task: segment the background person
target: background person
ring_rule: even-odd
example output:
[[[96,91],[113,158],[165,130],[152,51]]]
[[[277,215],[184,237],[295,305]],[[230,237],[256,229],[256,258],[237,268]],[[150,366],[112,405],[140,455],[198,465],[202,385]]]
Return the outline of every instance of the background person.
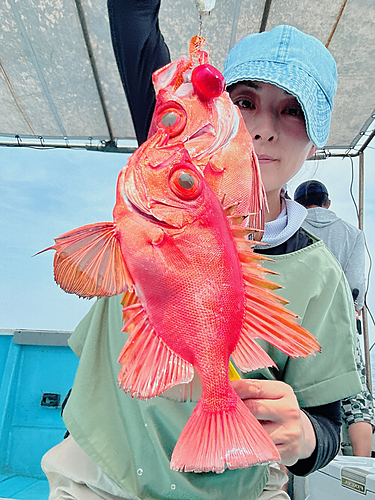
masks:
[[[316,180],[308,180],[297,187],[294,194],[294,199],[308,210],[307,216],[303,224],[304,228],[314,235],[323,240],[326,245],[336,257],[342,267],[352,291],[356,295],[354,303],[358,314],[363,307],[366,281],[365,274],[365,237],[362,231],[338,217],[330,208],[331,202],[326,185]],[[362,390],[357,396],[342,400],[342,416],[344,425],[342,429],[342,450],[344,454],[370,457],[372,452],[372,439],[373,427],[375,423],[374,418],[373,399],[366,383],[366,370],[363,362],[359,339],[357,335],[356,359],[357,369],[361,379]]]
[[[366,283],[365,268],[365,239],[363,231],[355,227],[337,216],[333,211],[329,209],[331,205],[327,188],[324,184],[316,180],[308,180],[299,185],[294,192],[294,200],[308,209],[307,215],[303,223],[303,227],[312,234],[323,240],[326,245],[334,255],[339,262],[344,272],[352,292],[355,288],[359,292],[355,302],[355,307],[358,312],[363,308]]]

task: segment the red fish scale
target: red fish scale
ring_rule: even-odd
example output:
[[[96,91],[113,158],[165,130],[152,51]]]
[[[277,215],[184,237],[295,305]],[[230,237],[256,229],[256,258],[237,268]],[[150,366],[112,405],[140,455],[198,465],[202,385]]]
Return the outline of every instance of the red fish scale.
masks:
[[[122,252],[132,256],[128,261],[128,267],[137,287],[137,292],[151,323],[160,337],[176,352],[194,365],[198,351],[203,356],[207,356],[207,360],[199,360],[203,366],[212,359],[213,347],[221,338],[227,358],[237,342],[244,312],[243,279],[235,249],[226,221],[222,219],[229,238],[226,243],[218,240],[218,230],[212,232],[200,223],[188,227],[183,234],[172,241],[168,239],[156,248],[151,244],[139,246],[138,238],[124,238],[122,244]],[[209,260],[202,252],[202,248],[212,248]],[[129,226],[125,232],[134,233],[133,229]]]

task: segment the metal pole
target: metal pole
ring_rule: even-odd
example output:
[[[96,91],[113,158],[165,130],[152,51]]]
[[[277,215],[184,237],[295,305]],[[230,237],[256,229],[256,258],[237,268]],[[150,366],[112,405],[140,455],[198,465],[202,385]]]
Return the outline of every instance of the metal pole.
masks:
[[[360,228],[363,232],[363,218],[364,196],[364,155],[363,151],[359,153],[359,205],[358,222],[359,230]]]
[[[365,361],[366,369],[366,380],[369,390],[372,394],[372,380],[371,365],[370,350],[368,334],[367,310],[365,305],[362,310],[362,326],[364,338]]]
[[[370,350],[369,337],[366,305],[362,309],[362,326],[364,345],[364,354],[366,370],[366,381],[370,392],[372,393],[372,380],[371,367]],[[364,153],[362,150],[359,155],[359,206],[358,221],[359,229],[363,230],[364,226],[364,158]]]

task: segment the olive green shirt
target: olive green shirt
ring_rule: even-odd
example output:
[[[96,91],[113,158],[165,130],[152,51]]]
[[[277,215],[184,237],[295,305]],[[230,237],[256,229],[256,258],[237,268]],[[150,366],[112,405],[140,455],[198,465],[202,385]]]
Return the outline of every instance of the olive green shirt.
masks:
[[[77,442],[105,472],[128,492],[129,498],[149,499],[208,500],[254,500],[258,498],[268,479],[268,466],[264,465],[238,470],[226,470],[223,474],[207,473],[196,474],[172,471],[169,467],[170,456],[177,440],[196,403],[178,403],[159,397],[146,401],[134,400],[117,386],[117,378],[120,368],[117,359],[128,335],[122,332],[121,296],[116,297],[98,299],[72,335],[70,345],[80,360],[72,392],[64,412],[64,420],[69,431]],[[264,369],[245,376],[273,378],[284,381],[293,387],[301,407],[322,405],[358,393],[360,386],[354,359],[355,339],[355,322],[354,309],[349,288],[340,266],[322,242],[318,241],[312,245],[290,254],[274,256],[274,262],[267,262],[267,266],[281,275],[270,277],[284,286],[280,294],[290,302],[287,307],[300,316],[302,325],[315,335],[322,347],[322,353],[312,357],[292,359],[264,342],[261,343],[277,364],[278,369]]]

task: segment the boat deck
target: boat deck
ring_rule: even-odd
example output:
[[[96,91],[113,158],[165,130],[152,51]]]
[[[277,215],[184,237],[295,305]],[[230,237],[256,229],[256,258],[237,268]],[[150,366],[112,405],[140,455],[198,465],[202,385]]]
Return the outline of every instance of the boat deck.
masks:
[[[70,332],[56,332],[16,330],[0,330],[0,498],[23,500],[47,500],[49,491],[48,482],[40,466],[41,459],[45,452],[63,439],[66,430],[61,415],[61,403],[73,383],[78,360],[66,343]]]

